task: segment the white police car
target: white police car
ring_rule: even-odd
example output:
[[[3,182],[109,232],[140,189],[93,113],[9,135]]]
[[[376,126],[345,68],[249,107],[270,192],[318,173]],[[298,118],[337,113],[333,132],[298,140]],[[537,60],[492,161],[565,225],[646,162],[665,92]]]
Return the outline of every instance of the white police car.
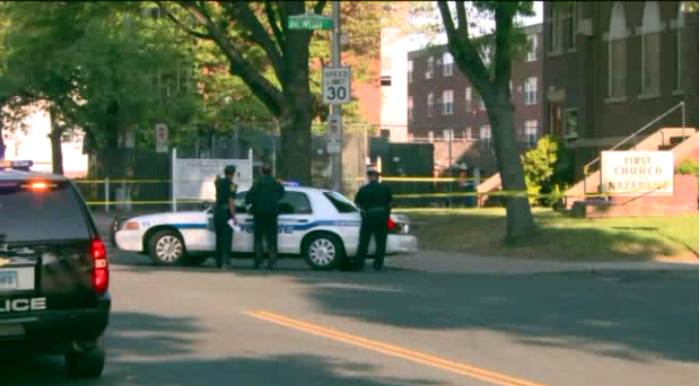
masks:
[[[361,216],[355,204],[339,193],[320,189],[288,186],[280,205],[278,249],[281,255],[302,255],[310,267],[317,270],[332,270],[357,254]],[[215,251],[215,236],[211,208],[201,211],[157,214],[137,217],[119,221],[116,227],[114,236],[118,247],[123,250],[134,251],[150,255],[154,263],[161,265],[200,265]],[[387,254],[412,253],[417,252],[417,238],[409,233],[409,222],[405,216],[392,215],[389,224],[390,231],[387,242]],[[253,217],[246,212],[244,203],[246,192],[242,191],[236,196],[237,220],[242,231],[235,233],[232,248],[234,256],[253,253]],[[375,246],[372,240],[369,255],[374,253]]]

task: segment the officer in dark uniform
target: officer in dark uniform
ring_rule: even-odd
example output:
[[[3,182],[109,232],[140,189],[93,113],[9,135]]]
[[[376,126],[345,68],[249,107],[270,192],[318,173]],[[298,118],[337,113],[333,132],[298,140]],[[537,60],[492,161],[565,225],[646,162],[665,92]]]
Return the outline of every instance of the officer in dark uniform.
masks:
[[[216,235],[216,259],[217,267],[220,269],[230,265],[230,261],[233,236],[233,230],[229,224],[229,220],[233,219],[234,225],[238,224],[235,217],[236,213],[235,198],[237,191],[237,187],[233,180],[236,170],[236,166],[230,165],[225,167],[224,172],[225,176],[217,178],[215,182],[216,192],[216,202],[214,210],[214,224]]]
[[[387,237],[388,237],[388,221],[391,213],[392,195],[391,191],[389,187],[379,182],[379,172],[372,168],[367,170],[368,183],[360,189],[355,198],[355,202],[361,210],[362,216],[362,222],[360,232],[360,238],[355,269],[360,271],[364,270],[364,264],[367,254],[370,240],[372,235],[375,235],[376,249],[376,253],[373,266],[375,270],[379,271],[383,268]]]
[[[265,163],[262,167],[262,177],[255,182],[250,190],[246,195],[246,204],[251,205],[254,219],[254,249],[255,255],[254,268],[259,269],[262,264],[263,256],[263,236],[267,242],[268,252],[270,257],[267,268],[274,271],[277,261],[277,255],[279,202],[285,193],[285,189],[271,174],[271,166]]]

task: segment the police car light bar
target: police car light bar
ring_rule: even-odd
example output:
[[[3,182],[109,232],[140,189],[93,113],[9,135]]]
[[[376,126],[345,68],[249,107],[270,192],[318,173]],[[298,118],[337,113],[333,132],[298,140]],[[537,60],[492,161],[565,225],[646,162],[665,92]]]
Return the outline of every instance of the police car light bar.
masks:
[[[0,161],[0,170],[7,169],[11,169],[24,170],[28,171],[33,165],[33,161],[29,160],[20,160],[16,161]]]
[[[289,187],[298,187],[301,185],[297,182],[293,181],[281,181],[281,185]]]

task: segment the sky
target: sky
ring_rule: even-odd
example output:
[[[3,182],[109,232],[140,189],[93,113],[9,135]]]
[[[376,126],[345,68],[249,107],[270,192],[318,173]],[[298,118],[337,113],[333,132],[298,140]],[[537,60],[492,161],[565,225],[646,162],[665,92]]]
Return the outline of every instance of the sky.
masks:
[[[526,26],[542,23],[543,21],[543,1],[534,1],[535,16],[526,18],[522,18],[522,22]],[[418,37],[410,38],[409,51],[419,50],[425,47],[428,43],[427,39]],[[494,28],[494,22],[491,20],[480,20],[477,29],[480,30],[490,30]],[[445,34],[441,34],[432,42],[438,45],[447,43],[447,38]],[[470,30],[470,33],[475,33]]]

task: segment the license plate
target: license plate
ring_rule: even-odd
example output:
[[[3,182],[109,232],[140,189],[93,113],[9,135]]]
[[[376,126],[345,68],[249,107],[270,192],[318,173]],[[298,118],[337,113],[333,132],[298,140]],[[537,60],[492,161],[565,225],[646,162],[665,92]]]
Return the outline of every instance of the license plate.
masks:
[[[24,336],[25,332],[24,325],[20,324],[0,324],[0,337],[5,337]]]
[[[18,284],[17,273],[16,271],[0,271],[0,291],[5,290],[14,290],[18,288]]]

